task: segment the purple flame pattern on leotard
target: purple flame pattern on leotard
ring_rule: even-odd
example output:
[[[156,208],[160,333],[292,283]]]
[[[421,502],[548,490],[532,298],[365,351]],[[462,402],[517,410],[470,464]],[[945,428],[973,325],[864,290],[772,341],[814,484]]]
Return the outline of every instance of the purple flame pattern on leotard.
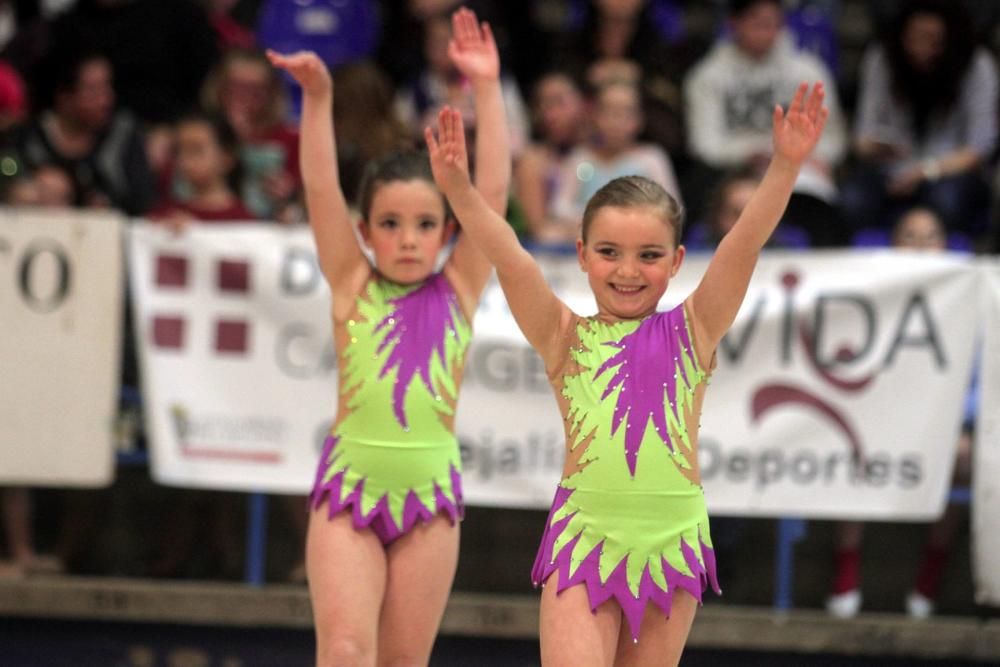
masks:
[[[389,300],[396,308],[377,325],[374,332],[387,331],[377,350],[380,354],[391,345],[391,350],[378,376],[384,378],[392,369],[399,369],[393,391],[393,412],[404,430],[409,428],[404,406],[405,393],[414,376],[418,374],[431,394],[436,393],[431,380],[432,355],[437,352],[442,363],[446,365],[445,350],[445,336],[456,335],[455,315],[459,312],[457,297],[443,274],[439,273],[429,277],[422,286],[404,295]]]
[[[603,543],[598,543],[573,569],[571,560],[574,548],[582,535],[577,535],[556,553],[554,546],[574,515],[567,515],[554,523],[552,519],[572,496],[573,490],[560,486],[557,491],[532,571],[532,581],[537,587],[554,573],[558,573],[558,593],[575,584],[585,584],[592,612],[609,599],[614,599],[620,606],[628,624],[633,640],[638,642],[643,615],[647,604],[651,602],[660,608],[665,616],[670,616],[672,598],[675,590],[684,589],[701,604],[706,586],[711,586],[716,594],[721,594],[716,572],[715,551],[703,541],[700,532],[695,546],[682,539],[679,548],[691,575],[686,575],[675,568],[663,557],[660,563],[667,586],[666,591],[655,583],[649,571],[649,564],[643,569],[636,596],[630,590],[627,574],[627,559],[622,559],[606,579],[602,578],[600,564]]]
[[[597,370],[594,380],[614,367],[618,367],[601,398],[606,399],[617,387],[621,386],[612,423],[612,435],[616,434],[624,419],[627,425],[625,436],[625,453],[630,472],[634,477],[639,449],[650,418],[659,435],[670,451],[674,451],[668,428],[664,406],[664,394],[679,420],[676,403],[678,381],[689,382],[682,363],[678,359],[679,354],[693,354],[682,308],[676,308],[666,313],[659,313],[644,320],[637,329],[620,340],[603,343],[609,346],[619,348],[619,352],[605,361]],[[676,333],[680,343],[680,349],[675,349],[671,330]]]
[[[411,530],[419,521],[428,522],[440,514],[447,516],[453,526],[464,517],[464,510],[460,472],[452,465],[449,473],[454,500],[449,499],[438,484],[434,484],[434,507],[428,507],[412,489],[407,490],[403,503],[402,524],[398,526],[392,515],[389,496],[384,494],[366,515],[363,510],[364,479],[358,483],[350,493],[342,497],[347,470],[340,470],[327,481],[323,481],[327,472],[336,459],[340,436],[327,436],[308,503],[313,510],[318,510],[324,501],[328,503],[328,519],[342,511],[349,510],[355,529],[370,528],[383,544],[388,545]]]

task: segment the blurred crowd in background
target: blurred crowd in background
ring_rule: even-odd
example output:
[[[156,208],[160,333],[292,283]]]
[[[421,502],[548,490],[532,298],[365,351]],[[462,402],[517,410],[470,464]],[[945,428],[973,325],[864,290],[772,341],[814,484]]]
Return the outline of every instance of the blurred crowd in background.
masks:
[[[692,250],[710,250],[733,225],[768,162],[773,105],[787,102],[800,81],[824,81],[831,115],[823,140],[797,182],[792,202],[771,244],[790,249],[892,245],[989,253],[997,250],[1000,173],[997,169],[999,1],[934,0],[471,0],[465,3],[492,26],[500,48],[515,179],[507,218],[524,240],[539,247],[573,243],[585,201],[603,184],[619,175],[642,174],[663,184],[686,209],[684,243]],[[451,0],[0,0],[0,197],[7,206],[106,208],[180,228],[192,222],[305,223],[298,159],[298,91],[265,60],[264,50],[315,50],[333,70],[338,158],[345,193],[351,200],[366,162],[390,151],[421,145],[423,129],[444,103],[459,108],[473,128],[472,91],[448,60]],[[202,513],[199,494],[170,491],[178,524],[147,574],[175,575],[199,538],[194,520],[209,526],[224,576],[239,570],[240,550],[227,542],[231,515],[216,506]],[[4,495],[8,574],[63,569],[88,529],[80,518],[60,538],[62,560],[40,558],[32,549],[29,492],[10,488]],[[917,587],[929,614],[957,519],[948,515],[949,525],[933,535]],[[833,596],[858,590],[861,528],[846,526],[840,532]],[[126,362],[124,384],[138,386],[135,363]],[[968,476],[968,432],[964,439],[962,475]]]

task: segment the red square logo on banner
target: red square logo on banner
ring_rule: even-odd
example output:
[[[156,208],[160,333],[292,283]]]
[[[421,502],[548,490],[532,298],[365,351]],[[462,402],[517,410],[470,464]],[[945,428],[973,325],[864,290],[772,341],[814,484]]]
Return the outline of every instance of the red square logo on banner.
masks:
[[[248,348],[249,330],[249,326],[247,322],[238,320],[218,320],[216,323],[215,348],[217,352],[246,354]]]
[[[183,318],[172,316],[155,316],[153,320],[152,333],[154,346],[162,348],[177,349],[183,347],[184,341],[184,336],[185,322]]]
[[[155,281],[157,286],[162,287],[186,287],[188,279],[188,261],[186,257],[165,255],[158,255],[156,261]]]
[[[217,281],[219,290],[225,292],[247,293],[250,289],[250,276],[249,265],[246,261],[230,260],[221,260],[217,262]]]

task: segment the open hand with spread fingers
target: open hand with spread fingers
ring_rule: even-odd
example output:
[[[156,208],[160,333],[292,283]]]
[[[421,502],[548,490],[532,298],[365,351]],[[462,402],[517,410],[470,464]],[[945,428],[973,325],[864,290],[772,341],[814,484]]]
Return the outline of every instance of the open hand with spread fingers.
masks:
[[[807,83],[800,84],[787,111],[783,112],[780,106],[776,106],[773,115],[773,139],[775,155],[783,158],[797,165],[801,164],[816,146],[822,134],[829,112],[823,105],[824,91],[822,82],[816,82],[810,91]]]
[[[452,62],[465,77],[474,82],[481,81],[494,81],[498,79],[500,70],[499,56],[492,32],[488,22],[479,23],[474,12],[466,8],[461,8],[452,14],[452,37],[448,46],[448,53]]]
[[[304,94],[312,96],[324,95],[332,92],[332,80],[326,65],[313,51],[301,51],[286,55],[269,49],[265,52],[272,65],[288,72],[295,80],[303,90]]]
[[[463,188],[470,185],[470,179],[464,126],[460,112],[446,105],[439,113],[437,139],[430,127],[425,128],[425,138],[427,145],[434,179],[441,191],[449,198]]]

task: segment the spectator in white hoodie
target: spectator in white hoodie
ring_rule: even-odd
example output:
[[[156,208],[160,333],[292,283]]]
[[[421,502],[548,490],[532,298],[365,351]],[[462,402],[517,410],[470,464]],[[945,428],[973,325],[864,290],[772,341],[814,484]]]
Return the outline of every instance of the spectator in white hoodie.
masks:
[[[844,118],[837,98],[835,81],[826,66],[815,56],[795,49],[783,27],[783,13],[780,0],[731,0],[729,11],[730,38],[719,42],[689,73],[684,85],[689,152],[704,168],[706,189],[720,172],[746,166],[766,165],[771,153],[771,120],[775,105],[790,98],[802,81],[823,81],[830,113],[823,137],[809,161],[804,164],[785,218],[807,229],[815,245],[829,245],[844,242],[845,236],[840,228],[833,171],[844,156],[847,140]]]

